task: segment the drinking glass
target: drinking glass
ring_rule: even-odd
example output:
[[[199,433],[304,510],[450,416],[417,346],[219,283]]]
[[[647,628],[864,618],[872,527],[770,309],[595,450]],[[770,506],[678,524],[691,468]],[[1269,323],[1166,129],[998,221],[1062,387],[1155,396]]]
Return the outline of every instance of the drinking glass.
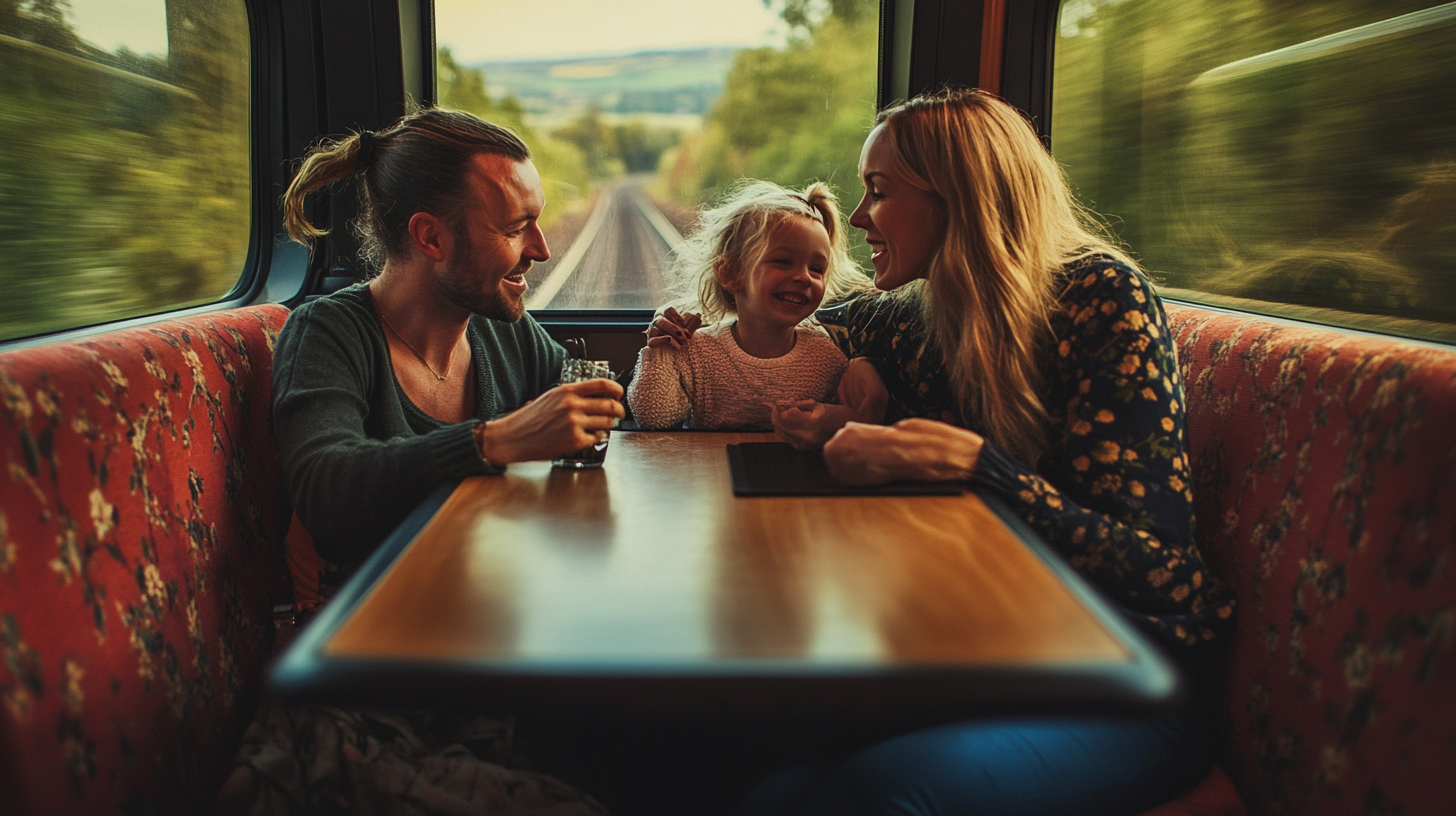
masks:
[[[588,469],[602,467],[609,441],[609,431],[603,431],[601,440],[595,444],[553,460],[552,466],[571,469]],[[615,378],[607,361],[599,361],[568,359],[563,364],[560,380],[561,384],[581,382],[599,378],[610,379]]]

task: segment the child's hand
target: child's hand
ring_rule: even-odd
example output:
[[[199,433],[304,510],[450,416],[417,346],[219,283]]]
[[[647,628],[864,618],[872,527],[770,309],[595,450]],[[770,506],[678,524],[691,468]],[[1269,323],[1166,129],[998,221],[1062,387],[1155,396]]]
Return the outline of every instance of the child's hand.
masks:
[[[695,332],[702,324],[701,316],[694,313],[679,314],[673,307],[669,307],[654,320],[647,331],[647,346],[653,348],[670,347],[679,348],[685,346]]]
[[[784,405],[770,405],[772,421],[776,432],[796,450],[810,450],[820,448],[841,427],[854,418],[853,412],[845,406],[821,403],[810,400]]]
[[[874,366],[865,357],[851,360],[838,386],[837,395],[840,404],[829,404],[806,400],[784,405],[769,405],[775,431],[797,450],[808,450],[820,448],[841,428],[851,422],[878,424],[883,421],[888,402],[888,391]]]

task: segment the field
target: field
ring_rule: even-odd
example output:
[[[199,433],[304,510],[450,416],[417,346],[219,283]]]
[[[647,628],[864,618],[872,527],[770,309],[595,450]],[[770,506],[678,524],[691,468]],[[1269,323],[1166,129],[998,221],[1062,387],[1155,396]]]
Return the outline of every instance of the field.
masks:
[[[609,121],[623,115],[661,125],[695,129],[723,89],[736,49],[723,47],[558,59],[475,63],[469,66],[484,73],[491,97],[514,97],[534,123],[550,128],[571,120],[595,104]]]

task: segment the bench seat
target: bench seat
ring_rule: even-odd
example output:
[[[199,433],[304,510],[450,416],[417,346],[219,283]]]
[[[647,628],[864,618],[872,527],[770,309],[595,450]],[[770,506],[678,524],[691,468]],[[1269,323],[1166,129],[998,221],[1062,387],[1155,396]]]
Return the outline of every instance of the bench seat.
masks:
[[[0,780],[8,814],[206,813],[256,705],[273,637],[271,598],[288,595],[282,543],[289,516],[270,420],[272,346],[288,314],[283,306],[265,305],[164,321],[146,326],[0,353],[0,458],[6,471],[0,477]]]
[[[1169,304],[1184,380],[1199,543],[1212,567],[1240,598],[1225,698],[1223,766],[1254,814],[1456,814],[1456,629],[1456,353],[1448,349]]]
[[[166,321],[145,327],[0,353],[0,443],[6,471],[0,478],[0,778],[7,813],[206,813],[258,697],[272,638],[271,599],[287,594],[282,541],[290,518],[268,417],[272,344],[288,313],[280,306],[260,306]],[[1196,791],[1155,814],[1286,814],[1456,814],[1456,687],[1456,351],[1170,304],[1186,394],[1200,547],[1241,599],[1228,665],[1221,770]]]

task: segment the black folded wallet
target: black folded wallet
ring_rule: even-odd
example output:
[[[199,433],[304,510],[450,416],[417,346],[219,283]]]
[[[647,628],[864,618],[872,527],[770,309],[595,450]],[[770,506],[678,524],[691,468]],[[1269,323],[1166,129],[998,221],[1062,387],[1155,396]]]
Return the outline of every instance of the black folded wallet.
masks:
[[[848,486],[837,483],[829,473],[820,451],[798,452],[785,442],[727,444],[726,448],[734,494],[740,496],[922,495],[959,495],[965,491],[965,486],[957,482],[903,482],[863,487]]]

